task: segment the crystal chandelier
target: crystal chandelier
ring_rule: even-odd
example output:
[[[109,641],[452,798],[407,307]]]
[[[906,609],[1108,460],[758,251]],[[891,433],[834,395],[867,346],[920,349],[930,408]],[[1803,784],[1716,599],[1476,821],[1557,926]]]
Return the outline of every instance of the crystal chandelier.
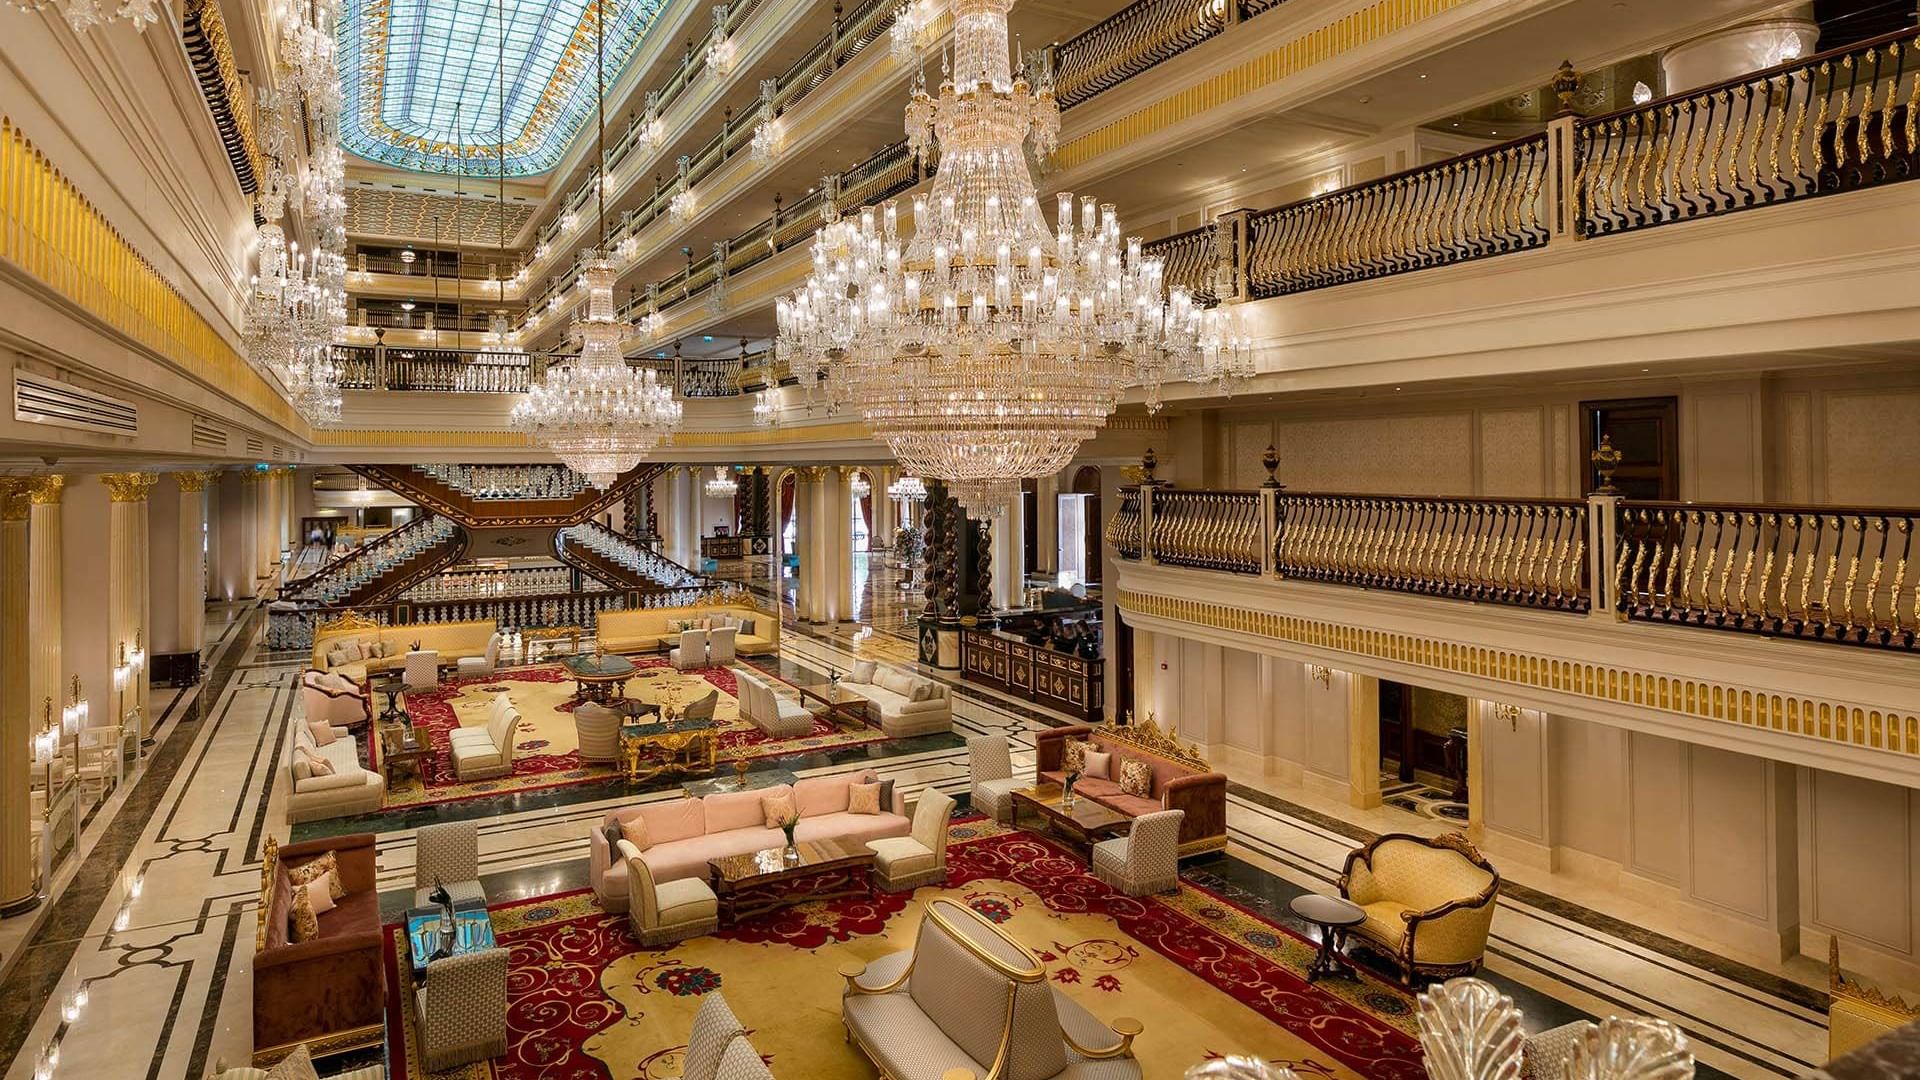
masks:
[[[705,66],[718,78],[724,78],[731,73],[737,58],[737,49],[728,32],[728,4],[718,4],[711,9],[712,25],[710,40],[705,55]]]
[[[705,482],[704,488],[706,496],[714,498],[731,498],[738,493],[738,482],[729,466],[713,466],[714,476]]]
[[[931,21],[930,0],[909,0],[896,11],[890,33],[892,54],[899,63],[911,63],[917,58],[921,35]]]
[[[767,163],[777,158],[784,144],[784,122],[775,114],[774,99],[779,85],[776,79],[761,80],[759,105],[762,120],[754,129],[750,145],[751,160],[757,163]]]
[[[62,0],[58,6],[75,34],[83,33],[95,26],[123,20],[130,22],[136,33],[142,32],[150,25],[158,22],[165,10],[153,0],[127,0],[116,9],[110,10],[95,0]],[[49,6],[52,0],[10,0],[12,6],[19,10],[28,12],[37,11]]]
[[[781,411],[778,403],[774,398],[776,391],[770,387],[756,396],[752,409],[754,423],[760,427],[770,428],[779,426],[781,419]]]
[[[855,473],[849,480],[849,491],[855,499],[865,499],[871,492],[871,484],[864,473]]]
[[[1114,208],[1082,198],[1076,222],[1073,196],[1063,192],[1052,231],[1042,216],[1022,145],[1030,138],[1039,154],[1052,150],[1060,118],[1048,86],[1035,91],[1010,71],[1006,0],[955,0],[954,73],[933,98],[918,84],[906,111],[908,143],[923,158],[937,147],[940,164],[930,192],[913,198],[910,238],[902,236],[894,201],[841,220],[834,199],[826,200],[808,282],[778,306],[778,353],[798,372],[825,369],[831,398],[853,405],[908,472],[943,481],[976,517],[1011,499],[1021,479],[1056,474],[1102,425],[1128,387],[1191,370],[1200,330],[1199,311],[1184,290],[1165,291],[1161,261],[1143,257],[1139,239],[1123,238]]]
[[[635,369],[626,364],[621,345],[631,328],[616,315],[612,289],[617,275],[614,262],[603,249],[588,250],[581,279],[587,291],[586,316],[572,328],[580,353],[569,363],[551,367],[512,411],[512,424],[527,430],[565,464],[603,490],[632,468],[682,421],[682,408],[670,385],[659,382],[652,368]],[[596,0],[597,154],[605,161],[604,0]],[[598,197],[599,237],[607,236],[603,187]]]
[[[676,224],[684,224],[693,218],[696,207],[695,198],[689,177],[691,158],[683,154],[677,161],[677,188],[670,200],[668,210],[671,220]]]
[[[892,500],[907,503],[922,503],[927,497],[927,491],[923,481],[916,476],[904,475],[888,486],[887,493]]]

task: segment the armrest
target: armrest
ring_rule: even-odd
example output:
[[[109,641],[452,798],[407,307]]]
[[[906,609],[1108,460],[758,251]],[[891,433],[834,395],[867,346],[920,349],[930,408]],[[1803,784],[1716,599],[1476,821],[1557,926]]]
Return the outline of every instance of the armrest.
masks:
[[[365,849],[370,855],[376,844],[376,836],[370,832],[333,837],[319,838],[301,842],[284,844],[279,847],[278,853],[280,860],[298,859],[325,854],[330,851],[335,852],[337,858],[344,859],[346,853]]]
[[[363,786],[367,783],[366,777],[370,774],[368,770],[361,769],[356,772],[343,772],[322,776],[312,776],[295,782],[295,793],[300,794],[332,790],[347,789]]]
[[[1162,786],[1162,805],[1164,809],[1178,809],[1184,812],[1179,831],[1179,841],[1183,844],[1225,836],[1227,831],[1226,812],[1227,777],[1219,773],[1197,773],[1172,778]]]
[[[1473,911],[1486,907],[1492,903],[1498,891],[1496,881],[1491,888],[1476,896],[1457,898],[1442,903],[1426,910],[1401,912],[1401,917],[1408,922],[1436,920],[1458,911]]]
[[[1191,798],[1190,793],[1203,793],[1211,789],[1218,789],[1223,796],[1229,779],[1223,773],[1197,773],[1179,776],[1169,779],[1163,786],[1163,807],[1176,809],[1174,799],[1179,798]]]
[[[378,928],[319,937],[303,942],[266,949],[255,953],[253,971],[256,977],[264,971],[304,964],[329,958],[369,951],[377,958],[381,947],[381,934]]]
[[[1094,1060],[1117,1058],[1129,1055],[1132,1042],[1143,1030],[1143,1025],[1136,1019],[1128,1017],[1119,1017],[1110,1026],[1121,1042],[1111,1048],[1095,1050],[1083,1047],[1063,1029],[1062,1036],[1069,1046],[1080,1056]]]
[[[872,987],[861,984],[858,980],[866,972],[868,965],[864,962],[856,960],[843,961],[838,968],[838,972],[846,982],[845,995],[875,995],[893,992],[906,982],[912,971],[914,965],[911,961],[897,978],[882,986]]]

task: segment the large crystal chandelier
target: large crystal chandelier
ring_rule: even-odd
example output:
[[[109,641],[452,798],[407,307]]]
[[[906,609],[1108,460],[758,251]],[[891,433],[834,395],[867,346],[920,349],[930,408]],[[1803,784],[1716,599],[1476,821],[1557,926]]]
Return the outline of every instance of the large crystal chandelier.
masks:
[[[601,248],[585,252],[582,280],[587,290],[586,317],[575,324],[572,333],[580,352],[571,362],[552,366],[512,411],[512,423],[527,430],[563,462],[601,489],[609,487],[618,476],[632,469],[680,423],[683,409],[669,385],[659,382],[653,369],[628,367],[621,346],[631,327],[616,316],[613,287],[617,275],[613,258]],[[605,161],[603,0],[596,0],[596,36],[599,121],[597,132],[599,160]],[[598,186],[599,237],[607,236],[604,186]]]
[[[705,482],[704,488],[706,496],[714,498],[732,498],[737,494],[739,484],[731,467],[715,465],[713,469],[713,477]]]
[[[953,74],[934,98],[918,85],[905,112],[909,146],[923,158],[938,147],[939,168],[929,193],[913,197],[911,238],[901,236],[899,207],[891,201],[842,220],[832,197],[824,205],[826,222],[814,241],[812,273],[804,287],[778,305],[778,350],[796,372],[825,372],[831,398],[853,405],[908,472],[944,482],[970,511],[982,517],[1011,499],[1021,479],[1056,474],[1102,425],[1128,387],[1192,368],[1201,316],[1184,290],[1167,297],[1160,260],[1143,257],[1139,240],[1123,238],[1114,208],[1083,197],[1076,217],[1072,194],[1061,193],[1053,229],[1043,219],[1022,145],[1030,138],[1037,153],[1050,152],[1059,128],[1058,108],[1047,85],[1036,91],[1010,71],[1006,0],[955,0]]]

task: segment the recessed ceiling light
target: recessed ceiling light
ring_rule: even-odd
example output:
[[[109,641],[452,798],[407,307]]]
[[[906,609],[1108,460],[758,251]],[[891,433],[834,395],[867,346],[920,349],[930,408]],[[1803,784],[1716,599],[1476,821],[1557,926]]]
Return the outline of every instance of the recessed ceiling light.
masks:
[[[1420,73],[1417,77],[1421,80],[1426,80],[1429,76],[1425,73]]]

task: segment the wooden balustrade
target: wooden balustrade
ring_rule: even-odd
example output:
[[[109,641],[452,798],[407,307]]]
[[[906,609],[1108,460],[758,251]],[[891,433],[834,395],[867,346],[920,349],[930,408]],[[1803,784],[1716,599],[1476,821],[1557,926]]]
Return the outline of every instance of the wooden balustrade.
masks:
[[[1636,502],[1621,504],[1616,526],[1617,546],[1613,567],[1617,608],[1626,618],[1911,650],[1920,631],[1920,565],[1915,564],[1915,533],[1920,517],[1913,512],[1853,508]]]
[[[1208,224],[1199,228],[1143,244],[1142,252],[1145,257],[1162,259],[1165,284],[1169,290],[1184,289],[1199,307],[1212,307],[1219,302],[1217,279],[1220,257],[1215,224]]]
[[[1106,524],[1104,534],[1106,541],[1111,544],[1122,558],[1137,559],[1141,557],[1142,526],[1140,489],[1136,487],[1125,487],[1119,491],[1119,507]]]
[[[1151,547],[1157,562],[1244,573],[1257,573],[1261,570],[1263,533],[1257,491],[1186,491],[1163,489],[1154,491],[1151,524]]]
[[[1920,64],[1912,30],[1580,122],[1577,188],[1582,226],[1589,235],[1620,232],[1912,178],[1920,161],[1915,142],[1920,118]]]
[[[1053,60],[1053,76],[1057,102],[1064,111],[1220,33],[1230,23],[1229,6],[1239,0],[1139,0],[1056,48]]]

